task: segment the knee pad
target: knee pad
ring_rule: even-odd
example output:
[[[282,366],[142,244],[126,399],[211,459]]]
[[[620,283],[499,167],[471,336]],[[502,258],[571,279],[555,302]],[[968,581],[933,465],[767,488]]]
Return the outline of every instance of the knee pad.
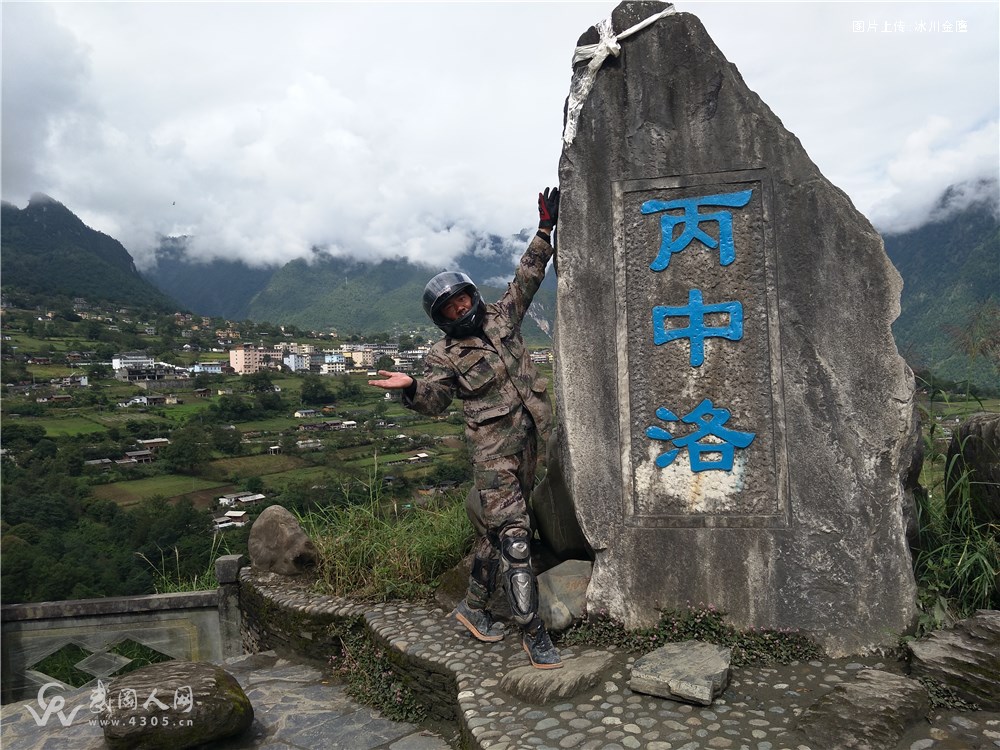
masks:
[[[526,534],[517,534],[501,538],[501,563],[504,582],[514,621],[523,626],[529,624],[534,618],[538,608],[538,591],[537,582],[530,564],[530,540]]]

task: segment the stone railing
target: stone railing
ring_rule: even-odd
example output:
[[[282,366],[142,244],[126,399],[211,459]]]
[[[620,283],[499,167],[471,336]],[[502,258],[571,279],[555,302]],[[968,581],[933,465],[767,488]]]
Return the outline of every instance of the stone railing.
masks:
[[[0,608],[2,627],[2,703],[34,697],[44,683],[56,682],[65,688],[90,686],[100,679],[106,680],[127,669],[129,663],[173,659],[200,661],[217,661],[243,653],[240,636],[241,622],[238,600],[239,571],[246,561],[241,555],[219,557],[216,563],[216,572],[220,585],[218,589],[198,592],[9,605]],[[74,676],[70,684],[59,679],[51,671]]]

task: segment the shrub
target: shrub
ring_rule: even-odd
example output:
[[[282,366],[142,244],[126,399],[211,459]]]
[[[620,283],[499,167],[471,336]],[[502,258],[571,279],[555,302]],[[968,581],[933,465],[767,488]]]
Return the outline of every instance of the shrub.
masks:
[[[976,523],[972,508],[972,488],[968,471],[959,473],[953,465],[948,468],[952,480],[946,491],[943,478],[925,493],[917,493],[918,549],[913,562],[922,612],[921,630],[930,630],[946,624],[953,618],[965,618],[979,609],[1000,609],[1000,527],[993,523]]]
[[[821,647],[803,634],[792,630],[755,629],[740,631],[724,621],[724,613],[712,608],[689,607],[683,610],[663,610],[658,624],[652,627],[630,630],[600,614],[573,627],[560,639],[565,645],[616,646],[632,653],[647,653],[667,643],[697,640],[732,648],[732,665],[740,666],[810,660],[824,655]]]

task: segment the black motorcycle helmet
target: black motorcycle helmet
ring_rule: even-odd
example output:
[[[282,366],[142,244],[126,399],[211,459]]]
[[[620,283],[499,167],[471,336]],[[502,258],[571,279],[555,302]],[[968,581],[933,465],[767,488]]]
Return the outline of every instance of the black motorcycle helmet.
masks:
[[[476,286],[469,276],[460,272],[442,272],[431,279],[425,287],[422,299],[424,310],[432,320],[446,335],[456,338],[463,338],[477,333],[481,328],[485,319],[486,307]],[[454,321],[448,320],[442,313],[442,309],[451,298],[463,292],[468,293],[472,301],[471,309],[466,314]]]

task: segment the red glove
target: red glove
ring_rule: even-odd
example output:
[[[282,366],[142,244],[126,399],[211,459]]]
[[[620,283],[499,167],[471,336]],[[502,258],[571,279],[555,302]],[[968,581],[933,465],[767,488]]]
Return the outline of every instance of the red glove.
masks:
[[[550,229],[554,227],[557,222],[559,199],[559,190],[556,186],[555,188],[546,188],[544,193],[539,193],[538,199],[539,221],[539,228],[545,228]]]

